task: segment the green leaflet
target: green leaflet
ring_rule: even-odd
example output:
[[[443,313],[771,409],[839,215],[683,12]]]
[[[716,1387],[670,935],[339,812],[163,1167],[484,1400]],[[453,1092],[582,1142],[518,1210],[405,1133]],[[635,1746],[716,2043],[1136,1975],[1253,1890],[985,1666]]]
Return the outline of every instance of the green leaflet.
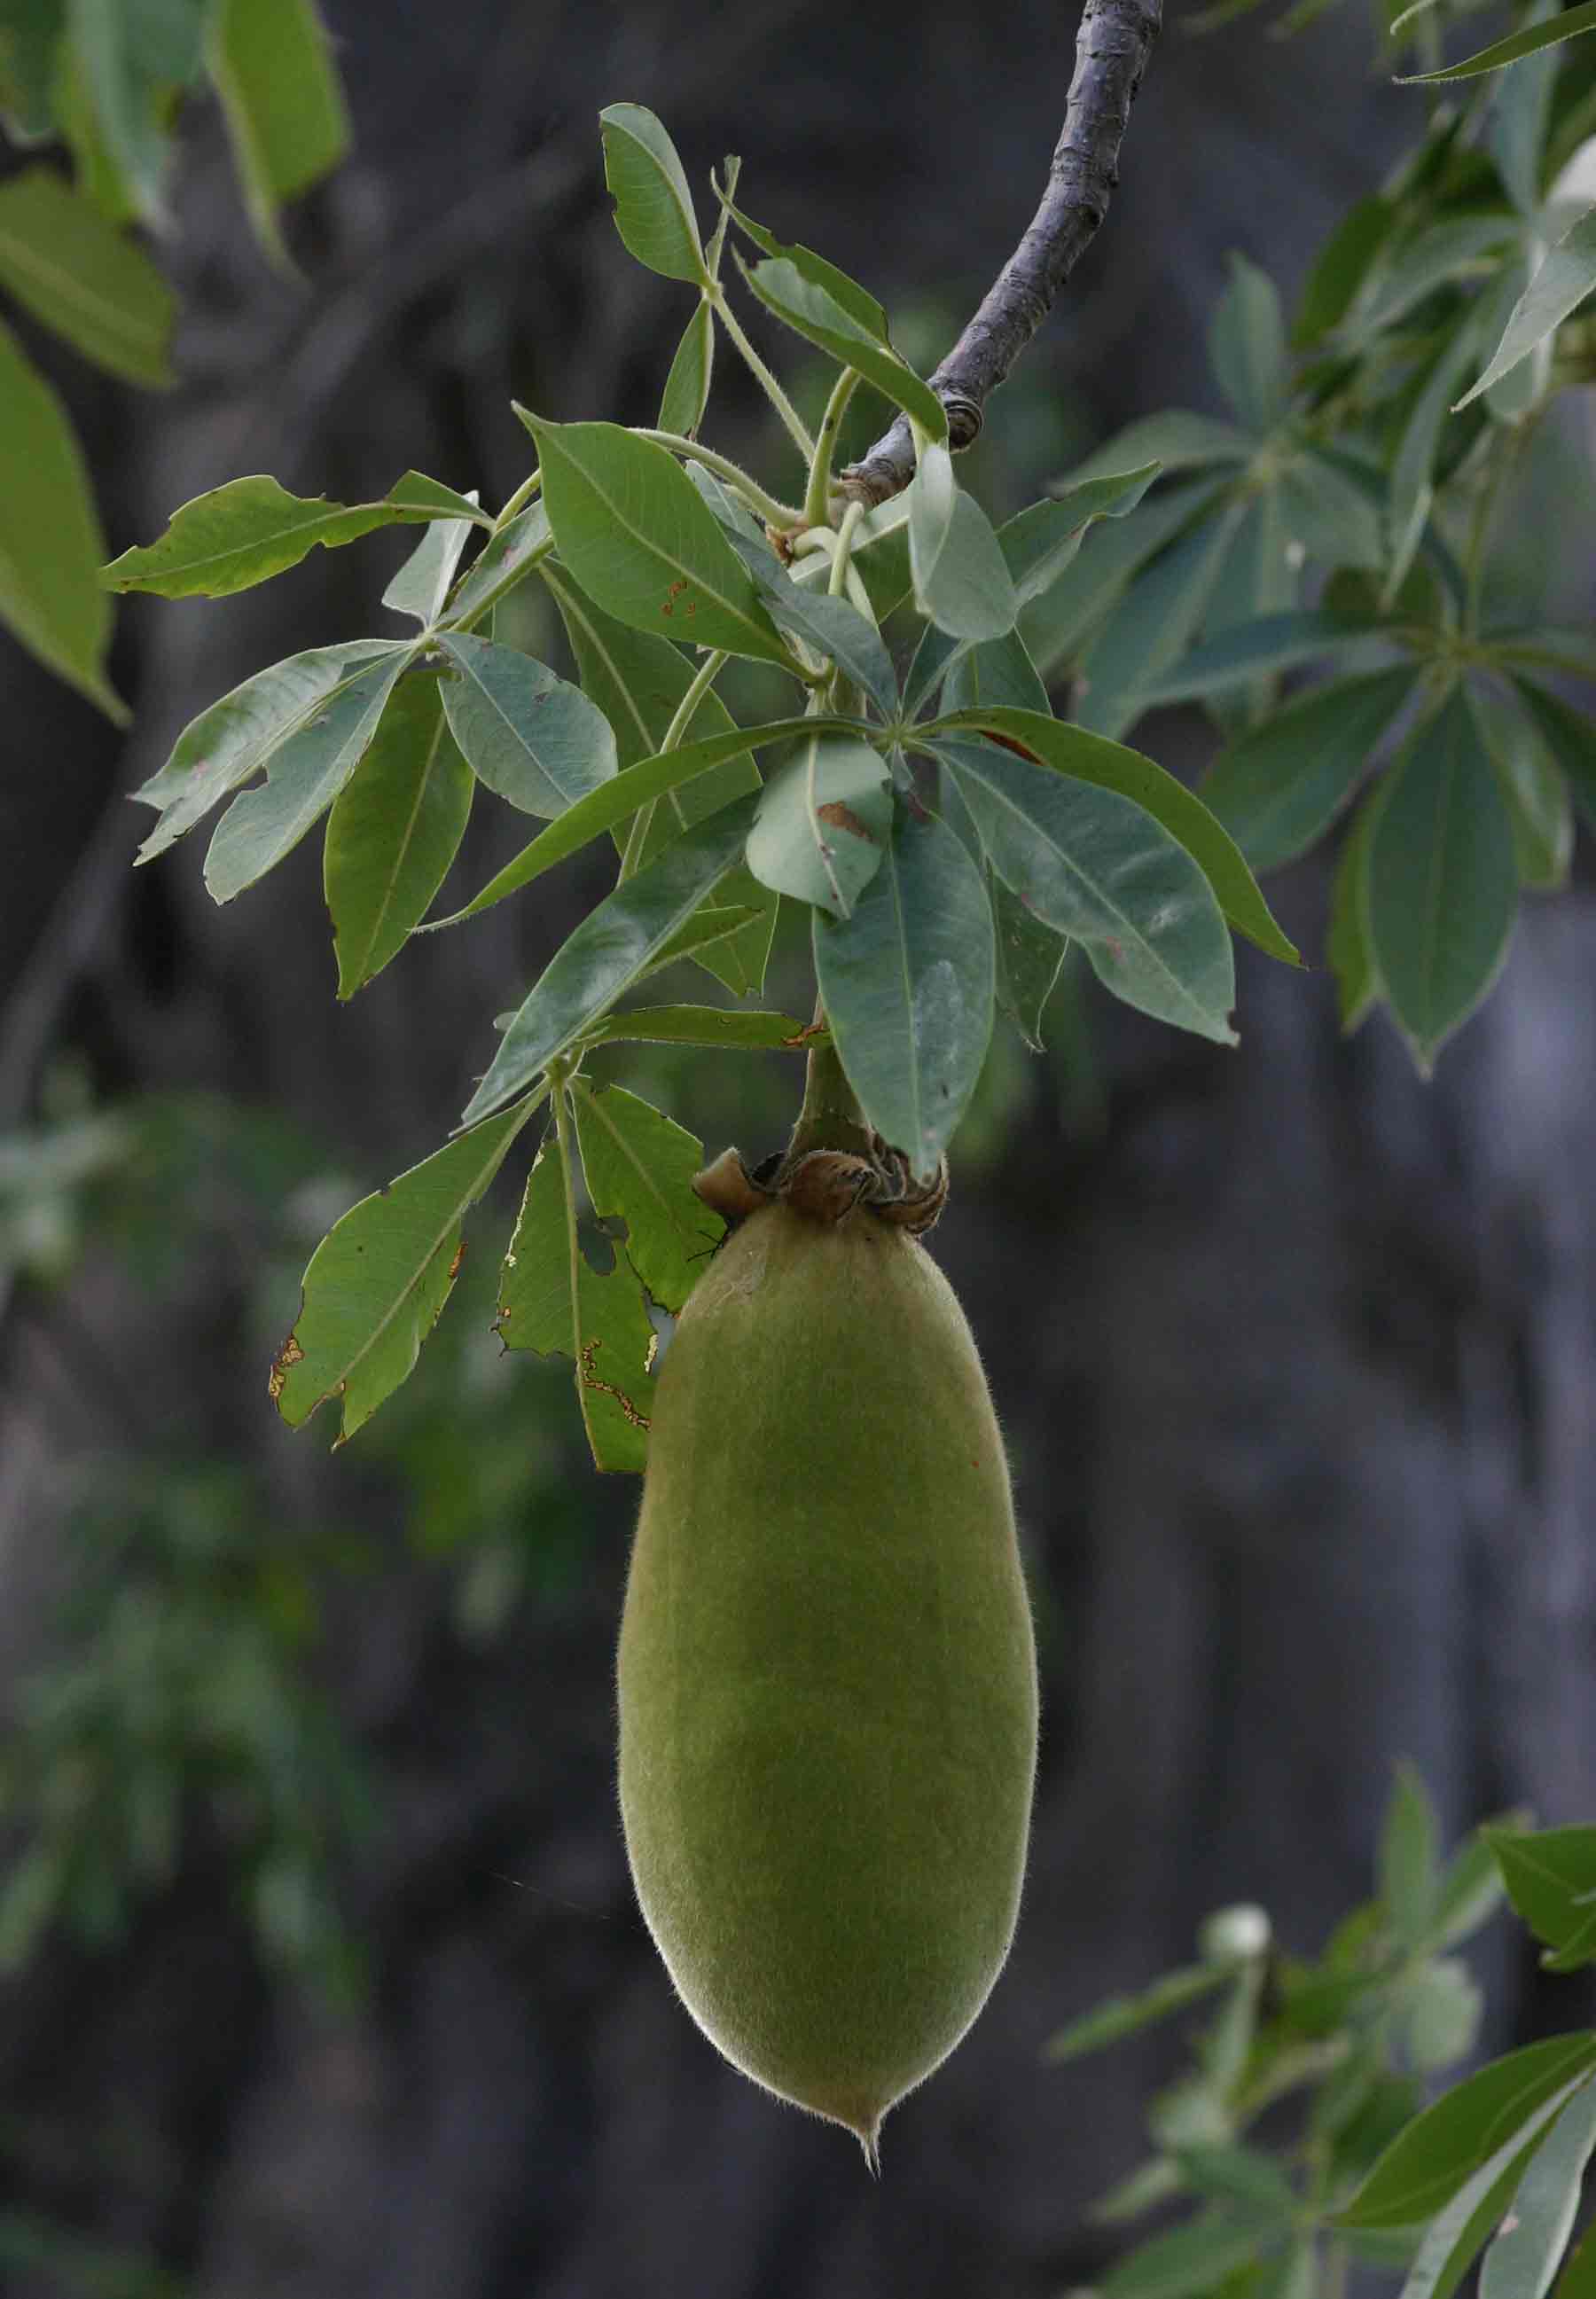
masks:
[[[437,681],[414,679],[399,683],[362,763],[332,806],[324,851],[324,888],[334,930],[340,999],[348,999],[395,957],[437,892],[464,835],[475,781],[445,719]]]
[[[577,583],[607,612],[641,631],[794,668],[791,658],[758,597],[752,578],[695,488],[667,450],[608,422],[553,425],[517,409],[539,446],[545,504],[561,560]]]
[[[317,544],[332,549],[392,522],[430,522],[443,516],[462,518],[489,527],[492,523],[475,503],[424,476],[412,473],[401,479],[383,502],[351,506],[293,496],[269,475],[240,477],[187,502],[173,516],[165,533],[153,545],[128,550],[104,569],[102,579],[111,590],[154,593],[169,598],[230,595],[296,565]]]
[[[814,959],[820,1000],[843,1066],[872,1127],[909,1158],[917,1175],[933,1176],[979,1079],[992,1030],[994,980],[993,924],[981,873],[953,831],[934,816],[922,820],[902,809],[877,870],[846,918],[835,921],[817,908],[813,922]]]
[[[80,450],[62,402],[25,357],[10,331],[0,324],[0,618],[37,657],[121,725],[129,715],[108,682],[104,665],[112,627],[110,604],[99,587],[98,568],[104,546]]]
[[[165,279],[138,243],[48,166],[28,168],[0,186],[0,284],[37,319],[106,370],[146,388],[168,388],[174,380],[167,356],[177,301]]]
[[[615,203],[614,221],[628,250],[651,270],[677,279],[702,282],[710,278],[695,220],[690,188],[674,145],[657,117],[644,106],[617,103],[600,112],[606,182]]]
[[[1394,1014],[1426,1071],[1441,1044],[1480,1003],[1502,963],[1517,907],[1517,876],[1511,824],[1489,758],[1463,692],[1457,690],[1437,713],[1417,729],[1390,771],[1390,783],[1373,833],[1367,863],[1368,919],[1375,957]]]
[[[603,1271],[589,1258],[577,1228],[569,1138],[562,1126],[540,1149],[528,1176],[518,1220],[501,1273],[496,1330],[506,1347],[569,1356],[574,1362],[577,1393],[595,1465],[603,1471],[640,1473],[645,1463],[653,1385],[651,1372],[656,1340],[637,1282],[618,1253]]]
[[[650,1103],[614,1084],[594,1091],[578,1078],[572,1090],[585,1177],[594,1212],[602,1220],[624,1224],[623,1248],[626,1258],[655,1302],[673,1311],[681,1309],[726,1225],[693,1191],[692,1179],[703,1165],[703,1143]]]
[[[269,1390],[285,1421],[296,1427],[332,1397],[341,1400],[340,1444],[347,1440],[407,1377],[451,1292],[460,1263],[462,1217],[491,1183],[512,1141],[542,1099],[541,1093],[472,1132],[462,1135],[346,1212],[317,1249],[305,1272],[301,1312],[274,1362]]]

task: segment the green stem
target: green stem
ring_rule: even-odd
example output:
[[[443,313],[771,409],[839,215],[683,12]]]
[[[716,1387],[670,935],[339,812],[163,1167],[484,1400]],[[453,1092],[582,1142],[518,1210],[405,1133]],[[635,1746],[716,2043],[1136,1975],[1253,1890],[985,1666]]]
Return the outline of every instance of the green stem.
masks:
[[[655,428],[638,427],[633,435],[662,445],[673,453],[695,461],[721,478],[743,497],[750,510],[769,525],[786,530],[801,523],[802,513],[769,494],[732,460],[685,436]]]
[[[787,1168],[813,1150],[834,1150],[869,1157],[873,1138],[833,1043],[829,1039],[811,1047],[807,1058],[805,1094],[785,1157]],[[823,1024],[825,1017],[818,1000],[814,1020]]]
[[[864,505],[856,500],[850,503],[844,514],[839,529],[828,581],[828,593],[833,596],[842,596],[850,569],[852,547],[855,532],[863,516]]]
[[[531,501],[541,489],[543,482],[541,466],[533,470],[509,499],[495,520],[494,534],[501,532]]]
[[[579,1283],[581,1262],[575,1191],[571,1122],[566,1087],[570,1067],[562,1060],[551,1065],[550,1077],[565,1205],[569,1252],[569,1281],[571,1301],[572,1344],[579,1408],[582,1403],[583,1372]]]
[[[710,293],[712,304],[729,336],[769,400],[807,463],[812,462],[816,451],[815,444],[783,388],[744,332],[719,283]]]
[[[690,725],[699,705],[729,658],[726,652],[719,651],[708,654],[687,687],[659,746],[659,754],[668,753],[678,746]],[[650,801],[634,815],[621,859],[619,883],[628,879],[637,869],[658,801]],[[677,792],[669,793],[679,826],[686,828],[686,819]]]
[[[726,203],[734,199],[742,163],[739,155],[728,154],[724,162],[726,179],[724,188],[715,186],[722,200],[719,216],[705,249],[705,261],[711,281],[718,281],[724,246],[730,220],[729,208]]]
[[[857,370],[844,368],[834,386],[819,429],[805,498],[803,519],[810,527],[826,525],[829,518],[829,489],[835,448],[843,417],[860,379]]]
[[[670,752],[679,745],[701,702],[729,658],[725,651],[716,651],[706,657],[686,691],[660,744],[661,754]]]

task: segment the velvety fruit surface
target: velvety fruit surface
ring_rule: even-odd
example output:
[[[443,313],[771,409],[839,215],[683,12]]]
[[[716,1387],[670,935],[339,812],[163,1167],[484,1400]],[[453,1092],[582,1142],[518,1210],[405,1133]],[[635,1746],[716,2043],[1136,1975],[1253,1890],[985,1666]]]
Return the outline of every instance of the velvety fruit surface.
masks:
[[[778,1203],[749,1217],[718,1253],[684,1310],[661,1374],[619,1645],[620,1803],[633,1876],[646,1920],[686,2005],[726,2057],[770,2090],[855,2129],[872,2155],[881,2116],[946,2056],[980,2010],[1006,1957],[1018,1912],[1037,1737],[1035,1652],[1002,1441],[972,1337],[953,1291],[922,1246],[864,1208],[831,1224]]]

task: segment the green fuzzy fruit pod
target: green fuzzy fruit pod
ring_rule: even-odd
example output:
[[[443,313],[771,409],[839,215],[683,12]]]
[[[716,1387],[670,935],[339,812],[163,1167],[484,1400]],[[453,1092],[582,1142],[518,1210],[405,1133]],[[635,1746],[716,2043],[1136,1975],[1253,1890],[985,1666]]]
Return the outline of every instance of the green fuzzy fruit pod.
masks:
[[[971,1333],[952,1288],[918,1240],[865,1205],[827,1220],[773,1199],[735,1230],[690,1296],[661,1373],[619,1651],[619,1798],[633,1878],[645,1918],[686,2007],[731,2062],[775,2094],[852,2129],[873,2167],[882,2117],[949,2054],[979,2013],[1008,1955],[1019,1905],[1037,1741],[1035,1650],[1002,1440]]]

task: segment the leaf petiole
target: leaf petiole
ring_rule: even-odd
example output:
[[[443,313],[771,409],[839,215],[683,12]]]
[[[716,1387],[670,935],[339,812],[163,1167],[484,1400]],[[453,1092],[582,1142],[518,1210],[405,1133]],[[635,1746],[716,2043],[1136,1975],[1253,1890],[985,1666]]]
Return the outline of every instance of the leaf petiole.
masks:
[[[704,293],[732,341],[777,413],[807,464],[814,461],[816,445],[784,389],[747,336],[726,297],[724,288],[718,283]]]

